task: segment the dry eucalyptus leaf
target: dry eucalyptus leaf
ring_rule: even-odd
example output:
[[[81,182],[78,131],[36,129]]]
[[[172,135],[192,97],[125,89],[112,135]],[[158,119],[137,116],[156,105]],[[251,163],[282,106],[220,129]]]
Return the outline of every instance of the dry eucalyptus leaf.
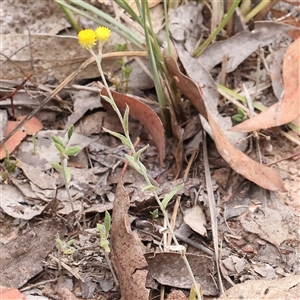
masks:
[[[246,149],[248,142],[245,138],[246,134],[242,133],[236,134],[227,129],[232,129],[232,120],[230,116],[225,117],[220,114],[217,107],[219,100],[219,95],[217,91],[215,83],[209,73],[195,58],[191,57],[189,53],[187,53],[181,44],[175,42],[175,45],[179,58],[183,65],[189,78],[201,89],[202,97],[205,105],[205,109],[211,113],[224,134],[228,139],[230,143],[243,152]],[[188,85],[185,89],[189,89]],[[201,101],[197,101],[199,103],[199,107]],[[200,111],[201,115],[205,117]]]
[[[34,192],[33,190],[32,192],[31,186],[29,182],[24,182],[24,180],[22,179],[17,179],[12,176],[11,175],[10,180],[13,184],[16,187],[20,190],[23,195],[27,198],[35,199],[37,196]],[[20,163],[19,161],[18,165]]]
[[[287,277],[275,280],[249,280],[241,284],[238,284],[228,290],[222,295],[218,299],[222,300],[243,299],[255,299],[260,300],[269,299],[294,300],[299,299],[300,289],[300,275],[292,275]]]
[[[130,299],[149,300],[149,290],[145,288],[146,277],[148,272],[147,269],[147,263],[143,255],[142,247],[143,246],[136,233],[132,232],[130,226],[128,215],[128,211],[130,204],[130,200],[121,180],[120,180],[117,186],[113,209],[111,232],[111,245],[112,263],[119,281],[121,296],[124,300]]]
[[[226,268],[228,272],[231,276],[233,275],[240,274],[244,269],[246,265],[246,260],[242,258],[240,258],[236,256],[231,256],[224,259],[222,261],[223,264]]]
[[[27,178],[41,189],[48,189],[52,190],[56,189],[56,179],[50,176],[37,167],[36,166],[34,167],[23,162],[19,161],[17,167],[18,165],[18,168],[22,169]]]
[[[253,160],[231,144],[218,125],[208,110],[206,109],[199,86],[181,72],[174,58],[165,55],[165,60],[169,71],[172,76],[176,77],[175,83],[180,92],[188,99],[189,99],[194,106],[207,122],[210,127],[210,133],[213,138],[217,148],[220,154],[223,158],[229,164],[231,168],[251,181],[267,189],[285,191],[285,189],[281,177],[277,171],[269,167],[260,164]]]
[[[184,222],[188,225],[196,232],[203,236],[207,236],[207,232],[206,227],[205,227],[207,223],[206,221],[206,217],[203,210],[201,209],[199,205],[195,205],[189,210],[187,212],[184,217]]]
[[[2,139],[5,135],[6,126],[8,118],[7,113],[7,111],[2,109],[0,111],[0,139]]]
[[[228,56],[229,60],[227,64],[227,73],[232,72],[249,56],[260,47],[263,47],[273,42],[278,34],[282,34],[294,28],[293,26],[272,22],[259,22],[255,24],[255,29],[251,32],[247,31],[243,31],[228,39],[211,44],[201,55],[198,59],[200,63],[206,70],[210,70],[216,65],[222,62],[224,56]]]
[[[169,10],[169,30],[172,35],[173,39],[184,44],[185,50],[191,53],[194,51],[196,45],[200,38],[201,34],[201,27],[203,20],[202,12],[203,4],[199,2],[194,1],[190,1],[184,5],[180,5],[178,8]]]
[[[270,78],[272,82],[272,86],[274,94],[278,100],[281,99],[283,90],[284,90],[284,86],[282,80],[282,69],[283,57],[286,50],[284,47],[279,47],[279,49],[276,49],[271,52],[266,58],[266,60],[269,66],[270,70]]]
[[[159,154],[160,160],[160,164],[163,165],[165,154],[165,139],[164,128],[161,120],[158,116],[155,111],[151,109],[148,105],[132,97],[115,92],[111,91],[111,92],[116,104],[120,110],[125,111],[127,105],[129,108],[129,115],[139,120],[141,124],[145,126],[154,140],[156,144]],[[105,88],[104,87],[101,92],[102,95],[109,96]],[[108,104],[103,102],[102,101],[103,105]]]
[[[82,118],[84,114],[88,111],[91,111],[102,106],[99,100],[100,100],[100,96],[97,92],[87,91],[78,91],[73,95],[74,107],[74,112],[68,117],[68,121],[65,125],[66,129],[73,125]],[[99,122],[100,124],[101,126],[101,122]]]
[[[147,279],[147,285],[150,285],[152,280],[154,279],[163,285],[167,285],[179,288],[190,289],[193,284],[185,264],[180,254],[176,253],[164,252],[166,253],[147,253],[145,256],[149,266],[149,273]],[[218,294],[218,290],[212,277],[214,273],[214,263],[212,258],[207,256],[202,255],[186,254],[187,258],[195,276],[196,282],[200,282],[204,295],[209,295],[214,296]]]
[[[32,204],[28,202],[28,201],[19,190],[19,189],[12,185],[2,185],[1,190],[1,197],[0,206],[5,213],[17,219],[21,219],[28,220],[32,219],[33,217],[41,214],[45,205],[39,205],[38,203]]]
[[[300,38],[299,38],[289,46],[284,56],[283,69],[284,93],[282,99],[281,99],[270,107],[259,114],[233,127],[232,130],[246,132],[283,125],[296,119],[300,114],[300,77],[299,73],[300,59]]]
[[[33,135],[40,131],[43,127],[42,123],[35,117],[33,117],[26,123],[25,123],[23,127],[19,130],[10,138],[6,141],[5,146],[0,146],[0,159],[2,159],[6,156],[5,149],[5,147],[10,155],[19,145],[26,136],[27,135]],[[23,120],[24,116],[20,116],[17,121],[8,121],[6,125],[5,137],[7,135]]]
[[[44,261],[48,254],[52,251],[55,246],[55,238],[65,232],[65,226],[57,220],[42,220],[35,226],[23,234],[19,234],[17,238],[5,245],[0,244],[0,262],[1,260],[0,269],[0,285],[4,285],[10,287],[20,288],[33,277],[43,271],[43,267]],[[2,298],[0,294],[0,299],[9,299],[7,298]],[[14,299],[21,299],[19,298],[11,298]]]
[[[75,126],[75,131],[81,132],[83,134],[88,136],[90,135],[99,134],[103,133],[103,128],[119,133],[123,133],[123,128],[117,116],[108,112],[102,111],[98,111],[83,117],[81,123]],[[140,127],[140,123],[129,121],[129,132],[137,132]]]
[[[35,152],[33,152],[34,148],[34,145],[32,141],[25,141],[21,143],[21,144],[15,152],[15,157],[19,160],[34,167],[38,167],[42,170],[46,170],[52,168],[51,162],[60,163],[60,158],[59,153],[54,144],[51,137],[53,134],[61,138],[64,138],[66,131],[50,130],[45,131],[41,131],[36,134],[36,139]],[[71,140],[68,145],[71,146],[80,146],[82,150],[95,140],[74,132],[72,136]]]
[[[283,219],[281,214],[277,211],[267,207],[263,207],[253,213],[250,213],[244,217],[240,219],[241,224],[245,231],[258,234],[262,238],[279,247],[281,243],[285,241],[288,237],[289,231],[288,223]]]
[[[8,287],[0,286],[0,295],[1,299],[4,299],[3,297],[5,297],[5,299],[13,299],[23,300],[27,300],[29,298],[27,298],[16,289],[12,287]]]

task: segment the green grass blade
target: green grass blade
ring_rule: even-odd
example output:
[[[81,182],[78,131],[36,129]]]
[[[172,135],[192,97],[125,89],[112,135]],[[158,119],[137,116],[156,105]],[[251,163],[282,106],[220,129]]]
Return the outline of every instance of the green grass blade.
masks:
[[[214,39],[225,26],[229,20],[232,16],[236,8],[239,4],[241,0],[235,0],[235,1],[228,12],[225,16],[222,21],[216,29],[205,41],[199,48],[194,51],[193,56],[195,57],[199,57],[201,54]]]

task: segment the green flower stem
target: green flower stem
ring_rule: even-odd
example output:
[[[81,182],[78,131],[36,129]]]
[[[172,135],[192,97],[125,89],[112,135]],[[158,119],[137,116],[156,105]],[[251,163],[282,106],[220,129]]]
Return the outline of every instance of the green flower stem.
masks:
[[[132,156],[135,157],[137,153],[132,143],[130,137],[126,133],[124,124],[124,120],[118,108],[115,103],[112,95],[109,88],[106,80],[101,66],[102,54],[102,45],[100,45],[99,50],[98,57],[91,48],[90,53],[92,54],[96,61],[98,69],[99,69],[100,75],[109,95],[110,103],[112,107],[116,112],[122,125],[127,139],[130,144],[130,149],[132,152]],[[168,217],[167,212],[163,206],[155,190],[154,189],[153,193],[156,200],[163,214],[166,221],[167,227],[171,235],[174,242],[177,246],[181,246],[180,245],[173,231],[170,223]],[[201,294],[198,288],[194,275],[187,259],[185,255],[182,255],[183,259],[189,272],[196,290],[197,295],[198,299],[202,299]],[[144,178],[148,186],[152,186],[151,181],[147,173],[146,169],[140,160],[138,158],[137,165],[139,168],[141,174]]]
[[[180,246],[180,245],[176,237],[171,225],[169,221],[169,218],[167,212],[163,206],[161,201],[156,191],[152,190],[153,194],[160,208],[163,213],[164,219],[166,222],[168,230],[171,235],[174,242],[176,246]],[[202,299],[195,277],[185,254],[182,257],[190,275],[194,286],[196,290],[197,296],[199,300]],[[148,175],[145,171],[142,174],[148,186],[152,185]],[[142,164],[140,161],[138,163]]]
[[[119,283],[116,275],[112,266],[111,261],[107,252],[105,251],[104,250],[104,255],[107,263],[110,269],[112,274],[117,287],[119,286]]]
[[[65,169],[67,166],[67,162],[66,158],[62,157],[61,158],[62,173],[63,180],[64,180],[67,193],[71,207],[73,213],[75,211],[74,206],[73,199],[72,199],[69,187],[69,183],[67,178],[66,169]]]
[[[135,153],[135,150],[130,138],[126,132],[124,125],[123,118],[114,100],[110,90],[103,72],[101,64],[102,58],[102,47],[99,43],[99,52],[97,56],[91,48],[90,52],[93,56],[94,57],[97,64],[98,69],[102,80],[107,91],[109,98],[111,101],[109,102],[112,107],[117,114],[118,117],[122,125],[126,138],[127,138],[130,145],[130,150],[134,151]]]
[[[207,47],[214,39],[225,26],[229,20],[232,16],[236,8],[239,4],[241,0],[235,0],[235,1],[228,12],[225,16],[222,21],[216,29],[205,41],[199,48],[194,51],[193,56],[197,58],[198,57],[202,54],[202,53]]]

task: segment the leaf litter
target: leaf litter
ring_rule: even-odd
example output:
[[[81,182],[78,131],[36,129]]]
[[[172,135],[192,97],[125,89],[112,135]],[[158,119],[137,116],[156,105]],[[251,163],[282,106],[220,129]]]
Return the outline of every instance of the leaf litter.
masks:
[[[283,67],[283,71],[284,93],[280,97],[278,102],[256,116],[240,124],[233,127],[232,130],[237,131],[253,131],[282,125],[293,121],[299,117],[300,111],[299,109],[300,105],[300,78],[299,74],[300,56],[299,52],[300,44],[300,38],[299,38],[289,46],[284,56]]]
[[[245,83],[255,101],[269,99],[271,84],[278,102],[274,104],[272,126],[267,126],[268,115],[258,123],[254,117],[245,122],[253,122],[257,127],[246,128],[250,131],[277,126],[274,120],[285,124],[297,115],[299,85],[294,74],[299,55],[296,51],[283,65],[284,88],[280,83],[281,77],[279,71],[284,51],[277,51],[279,68],[271,70],[270,80],[266,70],[260,73],[267,81],[258,84],[254,79],[258,71],[248,72],[246,67],[257,65],[250,60],[259,53],[258,48],[272,45],[272,55],[280,43],[286,43],[287,57],[292,46],[284,33],[296,27],[268,22],[256,23],[253,31],[242,31],[225,40],[212,43],[197,60],[190,55],[202,33],[206,34],[204,6],[191,2],[172,11],[170,15],[171,33],[176,41],[175,46],[183,69],[179,69],[176,56],[165,56],[168,68],[186,103],[190,102],[197,110],[185,121],[178,122],[176,114],[172,112],[173,134],[180,140],[165,139],[161,122],[154,108],[147,105],[146,99],[137,100],[135,96],[113,93],[123,111],[126,103],[131,103],[130,131],[134,137],[143,136],[139,146],[154,144],[141,156],[157,187],[158,194],[161,199],[182,182],[182,173],[190,171],[184,187],[174,198],[181,197],[180,206],[175,222],[175,235],[188,245],[188,257],[205,295],[218,295],[214,260],[202,253],[212,254],[211,223],[207,196],[209,187],[203,185],[203,158],[200,148],[203,142],[201,125],[210,134],[215,144],[209,143],[209,159],[212,174],[217,205],[216,211],[221,255],[220,269],[227,287],[237,284],[240,295],[250,299],[254,294],[269,291],[260,298],[275,297],[275,286],[281,285],[280,277],[289,278],[292,286],[283,292],[291,298],[297,287],[299,268],[299,234],[297,230],[297,217],[299,189],[299,149],[286,140],[277,137],[277,131],[271,132],[272,142],[262,141],[263,164],[257,163],[253,155],[243,153],[248,145],[245,134],[232,131],[231,111],[222,103],[214,82],[219,80],[219,71],[225,72],[231,81]],[[111,234],[111,245],[114,253],[113,264],[117,272],[123,299],[147,299],[162,284],[188,292],[191,283],[178,253],[159,252],[162,237],[159,232],[161,217],[155,218],[156,201],[150,193],[141,190],[144,185],[139,175],[129,169],[124,176],[124,186],[120,181],[121,167],[126,149],[113,138],[103,132],[102,127],[122,133],[121,128],[105,104],[101,105],[98,91],[76,91],[79,87],[70,85],[65,91],[71,91],[74,101],[74,113],[50,119],[50,110],[36,116],[48,125],[33,138],[24,135],[10,157],[19,159],[16,169],[1,186],[3,193],[0,216],[3,226],[0,230],[1,254],[8,256],[3,273],[8,275],[2,285],[28,289],[37,275],[47,281],[26,293],[28,300],[36,294],[64,299],[91,298],[99,294],[119,296],[102,251],[95,226],[102,220],[104,211],[113,210],[113,224]],[[25,46],[24,50],[11,58],[25,70],[29,70],[33,60],[34,67],[41,70],[35,75],[39,82],[53,88],[50,83],[64,78],[77,68],[78,59],[83,61],[87,57],[76,44],[76,39],[53,36],[37,36],[33,25],[31,34],[32,46],[27,48],[28,34],[17,35],[9,33],[4,36],[8,51]],[[68,162],[71,172],[70,190],[75,202],[76,213],[71,212],[62,180],[51,168],[50,161],[60,161],[51,141],[52,133],[63,137],[62,124],[75,124],[76,129],[74,145],[79,145],[85,150]],[[26,116],[26,102],[33,107],[38,104],[32,94],[21,91],[16,96],[18,108]],[[69,256],[56,250],[54,238],[58,231],[64,243],[74,237]],[[6,83],[23,76],[11,61],[1,58],[7,71]],[[23,257],[28,262],[16,276],[16,257],[18,248],[25,250]],[[95,78],[97,73],[93,64],[77,78]],[[117,61],[104,59],[105,69],[115,73],[118,67]],[[6,100],[1,105],[2,110],[10,107],[10,102]],[[134,225],[139,219],[144,226],[143,231]],[[281,175],[274,168],[265,166],[276,162]],[[32,85],[27,85],[31,93],[40,92]],[[168,208],[169,214],[177,201],[171,201]],[[63,23],[53,22],[53,32]],[[105,51],[113,51],[113,39]],[[188,170],[186,162],[190,159],[193,167]],[[54,220],[50,228],[47,224],[49,217]],[[201,207],[201,213],[190,214],[196,210]],[[227,66],[223,65],[226,54],[228,58]],[[3,137],[6,118],[1,128]],[[50,42],[54,46],[52,50],[46,46]],[[259,292],[252,288],[261,284]],[[180,294],[176,300],[188,298]],[[177,295],[174,290],[167,299]],[[70,55],[74,49],[78,50],[75,56]],[[253,185],[238,174],[257,184]],[[56,60],[48,59],[55,53]],[[180,22],[194,19],[198,22]],[[65,108],[56,110],[65,114]],[[150,134],[141,128],[144,124]],[[232,175],[230,168],[239,173]],[[289,160],[279,160],[289,155]],[[263,278],[273,280],[264,283]],[[57,288],[58,284],[69,288]],[[252,43],[241,43],[244,39]],[[293,108],[286,110],[287,104]],[[241,91],[238,85],[232,85]]]

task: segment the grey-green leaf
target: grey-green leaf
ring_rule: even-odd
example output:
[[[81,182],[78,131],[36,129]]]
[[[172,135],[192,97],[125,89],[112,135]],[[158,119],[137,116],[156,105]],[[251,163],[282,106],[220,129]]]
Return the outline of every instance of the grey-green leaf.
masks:
[[[131,146],[126,137],[121,134],[111,131],[105,128],[103,128],[104,131],[120,139],[123,144],[124,145],[129,148],[131,149]]]
[[[125,136],[129,136],[129,124],[128,126],[129,122],[129,107],[126,102],[126,107],[123,118],[123,124],[124,132]]]
[[[185,184],[182,184],[176,187],[167,195],[165,197],[162,202],[162,208],[165,210],[169,202],[173,197],[184,185]]]
[[[64,147],[65,146],[62,140],[56,136],[54,135],[52,135],[52,139],[55,144],[58,144]]]
[[[68,148],[67,148],[65,152],[66,155],[71,156],[77,155],[81,150],[81,147],[77,146],[72,146]]]
[[[127,159],[130,166],[135,169],[138,173],[143,174],[140,166],[140,162],[136,162],[132,156],[125,154],[126,159]]]
[[[53,162],[51,162],[52,167],[57,171],[57,172],[62,173],[63,168],[62,167],[60,164]]]
[[[74,125],[72,125],[69,129],[67,135],[68,133],[68,142],[70,140],[73,134],[74,130]]]
[[[60,144],[56,143],[54,143],[54,144],[58,151],[62,154],[64,154],[65,150],[65,147]]]

